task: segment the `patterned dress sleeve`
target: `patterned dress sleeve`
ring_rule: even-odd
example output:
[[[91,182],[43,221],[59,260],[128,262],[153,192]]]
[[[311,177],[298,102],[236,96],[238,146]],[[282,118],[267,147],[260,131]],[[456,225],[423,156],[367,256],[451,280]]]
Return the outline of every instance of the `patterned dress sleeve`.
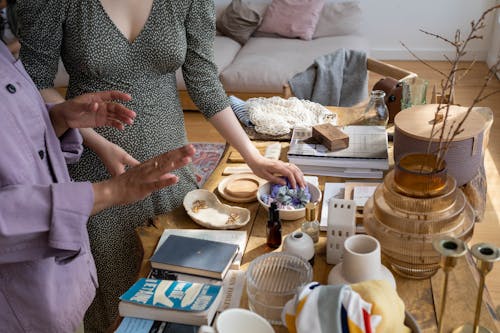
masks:
[[[193,0],[187,16],[185,23],[187,42],[187,50],[185,62],[182,67],[187,89],[191,98],[207,119],[229,106],[229,100],[218,77],[217,68],[214,59],[214,52],[213,48],[215,36],[215,9],[214,2],[209,0]]]
[[[58,69],[58,64],[63,37],[63,29],[66,13],[67,0],[19,0],[17,6],[17,11],[19,30],[19,37],[21,44],[20,57],[27,71],[39,89],[51,88],[54,84],[53,82]]]

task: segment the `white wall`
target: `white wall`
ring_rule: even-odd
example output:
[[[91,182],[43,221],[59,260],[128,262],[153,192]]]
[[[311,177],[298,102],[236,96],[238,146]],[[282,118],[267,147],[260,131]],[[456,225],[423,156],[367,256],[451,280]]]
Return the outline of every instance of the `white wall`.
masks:
[[[371,48],[370,55],[375,58],[389,60],[412,60],[416,59],[400,44],[400,40],[420,57],[426,60],[445,60],[443,54],[454,55],[453,49],[444,42],[418,31],[422,29],[453,40],[456,29],[460,29],[464,35],[470,33],[470,24],[472,20],[477,20],[485,10],[500,2],[496,0],[360,0],[363,11],[363,20],[362,27],[363,33],[370,42]],[[474,59],[484,61],[491,46],[493,20],[496,13],[490,13],[487,18],[487,26],[483,34],[484,40],[475,40],[469,44],[468,55],[462,59]]]
[[[493,29],[491,42],[491,46],[487,56],[487,61],[486,59],[487,64],[490,68],[497,62],[500,56],[500,9],[496,9],[496,15],[495,19],[493,23]],[[500,80],[500,71],[497,75]]]

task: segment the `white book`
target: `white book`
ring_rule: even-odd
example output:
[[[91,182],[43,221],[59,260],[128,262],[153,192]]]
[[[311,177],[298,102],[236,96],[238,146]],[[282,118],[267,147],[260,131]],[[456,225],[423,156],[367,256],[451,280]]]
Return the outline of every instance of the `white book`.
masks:
[[[214,241],[218,241],[231,244],[235,244],[239,246],[238,252],[229,269],[239,269],[241,264],[242,257],[247,243],[247,235],[246,231],[230,230],[221,230],[199,229],[165,229],[155,249],[155,253],[170,235],[174,235],[197,238]]]
[[[326,166],[302,165],[292,160],[289,161],[295,164],[301,169],[304,174],[323,176],[337,177],[344,178],[362,178],[379,179],[383,178],[384,174],[382,170],[375,169],[353,168],[330,167]]]
[[[343,126],[342,131],[349,135],[349,145],[347,148],[335,151],[330,151],[324,146],[318,143],[309,143],[312,136],[312,128],[299,127],[294,128],[288,153],[289,160],[294,159],[294,163],[304,165],[314,165],[338,167],[365,168],[378,169],[387,170],[389,166],[388,161],[388,143],[387,134],[384,126]]]

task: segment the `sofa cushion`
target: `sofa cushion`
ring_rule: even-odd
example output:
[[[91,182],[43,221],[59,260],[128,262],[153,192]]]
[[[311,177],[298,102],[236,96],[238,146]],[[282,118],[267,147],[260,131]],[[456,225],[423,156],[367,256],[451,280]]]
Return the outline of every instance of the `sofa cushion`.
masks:
[[[214,49],[215,62],[220,73],[231,63],[241,47],[239,43],[228,37],[222,36],[215,36]],[[181,69],[179,68],[176,72],[177,88],[181,90],[185,90],[186,88],[183,78]]]
[[[240,0],[234,0],[226,7],[216,24],[218,32],[219,31],[224,35],[229,37],[235,40],[241,44],[245,44],[252,34],[257,28],[261,21],[261,17],[259,13],[248,6]]]
[[[368,52],[369,48],[368,42],[364,38],[357,36],[337,36],[335,37],[325,37],[309,41],[281,38],[251,38],[240,50],[230,66],[223,70],[220,77],[225,89],[229,92],[251,92],[282,93],[284,84],[297,73],[302,72],[313,63],[314,59],[322,55],[329,54],[340,48],[350,49]]]
[[[262,23],[258,30],[265,33],[275,33],[281,36],[293,38],[297,37],[306,40],[311,40],[317,25],[320,15],[321,10],[324,4],[325,0],[273,0],[265,12]]]
[[[361,30],[362,12],[359,1],[344,1],[346,2],[326,3],[324,6],[314,33],[313,38],[316,38],[330,36],[353,35],[359,35]]]

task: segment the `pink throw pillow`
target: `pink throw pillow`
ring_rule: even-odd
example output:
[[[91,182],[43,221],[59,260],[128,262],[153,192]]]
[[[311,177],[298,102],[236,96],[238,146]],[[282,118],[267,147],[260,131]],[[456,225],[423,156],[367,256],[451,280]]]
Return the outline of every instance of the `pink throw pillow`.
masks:
[[[311,40],[320,16],[325,0],[273,0],[266,10],[262,23],[257,31],[268,33],[274,33],[286,37],[294,38],[297,37],[306,40]]]

